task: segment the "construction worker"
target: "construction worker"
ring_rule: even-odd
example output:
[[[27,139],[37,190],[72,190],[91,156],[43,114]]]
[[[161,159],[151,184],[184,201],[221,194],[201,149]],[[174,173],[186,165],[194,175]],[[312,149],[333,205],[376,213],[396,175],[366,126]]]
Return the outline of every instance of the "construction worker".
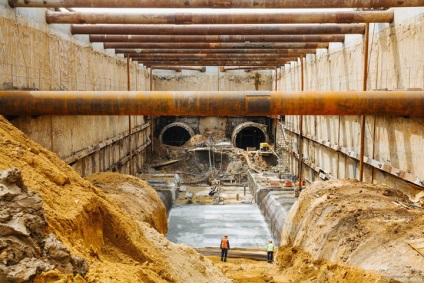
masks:
[[[275,246],[274,245],[272,240],[269,240],[269,242],[267,246],[267,259],[268,263],[272,263],[273,261],[273,255]]]
[[[230,249],[230,245],[227,234],[226,233],[221,241],[220,247],[221,249],[221,261],[222,261],[226,262],[228,250]]]

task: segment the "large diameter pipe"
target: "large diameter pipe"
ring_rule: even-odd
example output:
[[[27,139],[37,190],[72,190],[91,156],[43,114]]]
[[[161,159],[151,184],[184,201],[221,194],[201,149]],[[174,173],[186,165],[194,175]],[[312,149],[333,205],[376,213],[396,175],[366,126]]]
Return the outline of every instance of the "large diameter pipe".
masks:
[[[134,61],[144,62],[145,61],[157,61],[164,62],[168,61],[179,62],[177,61],[186,62],[188,61],[193,62],[204,62],[206,63],[219,61],[217,62],[236,61],[242,61],[246,62],[255,61],[270,62],[274,62],[278,63],[298,60],[294,57],[286,57],[282,58],[276,57],[271,58],[269,57],[241,57],[231,58],[233,57],[225,58],[196,58],[191,57],[179,58],[157,57],[150,58],[138,57],[132,57],[131,59]]]
[[[183,25],[200,24],[206,25],[217,24],[272,24],[317,23],[391,23],[394,18],[394,14],[393,10],[381,11],[347,11],[325,12],[267,12],[255,11],[254,13],[225,11],[217,13],[206,12],[164,12],[156,13],[136,12],[112,12],[108,13],[100,12],[57,12],[46,10],[46,20],[48,24],[144,24],[148,25],[169,24]]]
[[[204,59],[208,58],[217,59],[225,59],[248,58],[270,58],[274,59],[283,58],[291,58],[301,56],[299,55],[295,56],[291,54],[248,54],[250,53],[244,54],[220,54],[222,53],[215,54],[205,53],[207,54],[189,53],[184,54],[178,53],[167,53],[145,54],[140,54],[126,53],[132,58],[138,58],[142,59],[151,58],[194,58]]]
[[[175,70],[175,71],[179,72],[182,70],[190,70],[195,71],[206,72],[206,67],[192,66],[151,66],[151,69],[171,70]]]
[[[235,66],[239,65],[262,66],[281,66],[286,64],[290,61],[286,60],[279,61],[275,60],[270,60],[266,61],[262,60],[258,60],[254,61],[250,60],[231,60],[209,61],[203,61],[181,60],[173,60],[175,61],[165,60],[161,61],[157,60],[153,60],[147,61],[149,60],[134,60],[146,66],[174,65],[198,66]]]
[[[109,34],[132,35],[272,35],[295,34],[364,34],[365,28],[365,24],[304,24],[298,25],[294,24],[282,25],[206,25],[106,25],[98,24],[94,25],[87,24],[83,25],[71,25],[71,34]]]
[[[122,42],[104,42],[104,49],[129,48],[138,48],[142,49],[146,48],[165,49],[214,49],[258,49],[262,48],[271,49],[306,49],[327,48],[330,44],[326,42],[312,43],[273,43],[267,42],[261,43],[257,42],[251,43],[208,43],[204,42],[176,43],[144,43]]]
[[[153,91],[149,92],[138,91],[18,91],[0,91],[0,115],[145,115],[200,116],[263,116],[286,115],[355,115],[424,116],[424,91],[362,91],[304,92],[296,91],[292,92],[252,91],[212,91],[208,92],[200,91]]]
[[[180,54],[272,54],[291,55],[308,54],[312,54],[317,51],[314,49],[269,49],[266,48],[262,49],[115,49],[115,54],[128,54],[132,55],[143,54],[153,54],[158,53],[165,54],[163,53]]]
[[[210,35],[206,36],[198,35],[177,35],[179,36],[171,35],[112,35],[106,34],[100,35],[94,34],[89,36],[90,42],[210,42],[208,43],[216,42],[344,42],[345,38],[345,35],[336,34],[324,35]]]
[[[332,8],[377,8],[404,7],[415,7],[424,6],[424,0],[410,0],[406,1],[394,0],[318,0],[310,1],[288,0],[258,0],[254,1],[250,0],[187,0],[183,1],[159,0],[127,0],[123,1],[109,0],[9,0],[10,7],[33,7],[56,8],[150,8],[242,8]]]

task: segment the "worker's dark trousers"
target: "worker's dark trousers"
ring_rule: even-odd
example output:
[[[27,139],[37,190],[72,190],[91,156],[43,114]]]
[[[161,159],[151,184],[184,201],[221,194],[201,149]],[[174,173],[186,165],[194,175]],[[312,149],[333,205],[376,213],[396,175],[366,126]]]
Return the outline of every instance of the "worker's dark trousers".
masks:
[[[273,260],[273,251],[267,251],[267,260],[268,262],[272,262]]]
[[[228,250],[227,248],[222,248],[221,251],[221,261],[226,261]]]

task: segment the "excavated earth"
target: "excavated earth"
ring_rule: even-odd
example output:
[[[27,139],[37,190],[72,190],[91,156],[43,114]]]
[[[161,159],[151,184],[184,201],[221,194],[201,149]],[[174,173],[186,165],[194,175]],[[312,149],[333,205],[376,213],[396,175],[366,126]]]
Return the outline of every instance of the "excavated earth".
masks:
[[[420,204],[424,202],[417,196],[415,202],[394,188],[366,184],[348,180],[317,182],[303,190],[288,216],[282,232],[281,247],[276,251],[275,262],[270,264],[265,261],[234,257],[230,254],[227,262],[221,262],[217,256],[203,256],[190,247],[171,243],[165,237],[167,230],[167,220],[165,208],[157,194],[148,183],[135,177],[113,173],[99,173],[83,179],[75,171],[56,156],[31,140],[0,116],[0,282],[34,282],[38,283],[67,282],[241,282],[424,282],[424,261],[420,245],[424,236],[424,212]],[[246,166],[231,158],[226,173],[231,172],[234,163],[241,167]],[[184,154],[170,150],[169,154],[184,158]],[[254,253],[265,253],[264,249]]]
[[[166,215],[163,205],[154,191],[147,183],[128,176],[100,175],[89,178],[101,186],[105,187],[106,193],[80,176],[54,154],[46,150],[31,140],[0,116],[0,171],[16,168],[4,174],[0,188],[0,197],[2,202],[9,202],[10,208],[1,205],[0,222],[0,282],[100,282],[104,283],[119,282],[232,282],[207,259],[188,246],[172,244],[162,235],[167,229]],[[122,204],[127,202],[121,197],[112,196],[119,190],[125,191],[127,195],[142,195],[138,212],[134,215],[130,214],[132,210]],[[115,183],[119,183],[118,188],[111,190]],[[14,177],[21,174],[23,178]],[[139,189],[133,191],[133,186]],[[105,185],[110,181],[111,185]]]

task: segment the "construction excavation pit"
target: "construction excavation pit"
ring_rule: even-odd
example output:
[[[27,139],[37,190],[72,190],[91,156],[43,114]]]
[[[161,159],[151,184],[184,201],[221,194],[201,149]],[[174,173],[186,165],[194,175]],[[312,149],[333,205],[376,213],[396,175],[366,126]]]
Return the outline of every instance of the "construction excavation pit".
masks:
[[[246,151],[233,146],[230,142],[220,141],[209,147],[197,147],[199,141],[209,139],[197,134],[183,145],[178,147],[156,143],[152,159],[140,171],[137,177],[116,173],[96,173],[83,179],[55,155],[29,139],[5,120],[1,119],[1,141],[2,145],[0,167],[5,168],[0,177],[2,192],[2,247],[1,282],[54,282],[61,279],[70,282],[298,282],[313,280],[323,281],[378,282],[419,281],[424,275],[419,268],[424,261],[419,251],[424,225],[424,210],[399,191],[386,186],[368,185],[352,180],[335,180],[302,186],[300,197],[295,197],[295,185],[290,178],[283,179],[278,171],[282,166],[266,163],[260,156],[260,150]],[[224,234],[228,235],[231,246],[226,263],[220,260],[220,241]],[[271,238],[277,246],[273,264],[267,263],[265,248]],[[162,161],[170,157],[178,158],[178,162],[168,163]],[[14,169],[5,169],[14,163]]]
[[[137,0],[0,0],[0,283],[266,283],[313,282],[322,283],[403,282],[407,283],[424,282],[424,1],[299,0],[211,0],[159,1]]]

